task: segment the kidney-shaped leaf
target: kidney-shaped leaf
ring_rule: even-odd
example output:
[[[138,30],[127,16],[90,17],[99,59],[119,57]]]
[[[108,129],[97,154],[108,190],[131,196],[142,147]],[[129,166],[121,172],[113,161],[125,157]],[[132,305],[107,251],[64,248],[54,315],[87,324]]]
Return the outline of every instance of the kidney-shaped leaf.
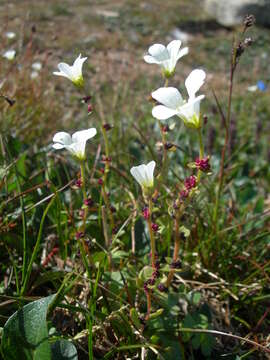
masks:
[[[51,345],[52,355],[52,360],[78,360],[78,357],[76,348],[73,344],[73,343],[67,340],[60,340]]]
[[[5,360],[78,360],[76,347],[69,341],[65,340],[59,340],[52,344],[49,343],[46,319],[48,308],[55,297],[55,294],[33,302],[26,305],[11,316],[6,323],[3,330],[2,341],[2,351]]]
[[[26,305],[11,316],[6,323],[3,330],[2,343],[2,351],[5,359],[8,360],[51,360],[51,351],[48,339],[48,333],[46,319],[48,307],[56,295],[53,295],[48,297],[35,301]]]

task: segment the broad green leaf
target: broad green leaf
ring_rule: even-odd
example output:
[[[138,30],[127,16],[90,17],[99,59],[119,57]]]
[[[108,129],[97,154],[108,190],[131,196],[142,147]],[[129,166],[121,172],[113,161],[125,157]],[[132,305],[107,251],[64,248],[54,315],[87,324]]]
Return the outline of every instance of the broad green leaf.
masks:
[[[48,339],[48,333],[46,321],[47,311],[50,304],[56,295],[53,295],[48,297],[35,301],[26,305],[21,309],[20,309],[11,316],[6,323],[3,330],[2,345],[2,350],[5,360],[51,360],[51,351]]]
[[[78,360],[78,357],[76,348],[73,344],[73,343],[67,340],[62,340],[57,341],[51,346],[52,356],[52,360]]]
[[[60,340],[51,345],[49,339],[46,318],[49,305],[53,302],[55,295],[52,295],[25,305],[11,316],[6,323],[3,330],[2,343],[2,349],[4,360],[78,360],[76,347],[72,343],[66,340]]]

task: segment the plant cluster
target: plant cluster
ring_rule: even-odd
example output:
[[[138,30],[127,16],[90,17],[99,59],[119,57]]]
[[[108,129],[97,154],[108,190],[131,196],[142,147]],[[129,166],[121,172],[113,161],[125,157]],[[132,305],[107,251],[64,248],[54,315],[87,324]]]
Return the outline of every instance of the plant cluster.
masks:
[[[132,138],[128,150],[113,142],[113,134],[120,132],[120,128],[109,115],[103,115],[102,94],[90,93],[82,68],[87,59],[79,55],[72,66],[62,62],[54,74],[69,79],[79,94],[81,107],[91,127],[72,133],[58,131],[52,138],[52,144],[42,149],[27,163],[23,146],[12,137],[1,137],[3,172],[1,191],[6,197],[0,208],[1,245],[7,251],[11,265],[5,273],[4,282],[1,291],[6,301],[11,301],[12,309],[20,308],[7,321],[3,329],[1,351],[4,360],[17,358],[46,360],[53,359],[191,359],[198,358],[213,359],[216,353],[225,355],[224,342],[219,337],[226,338],[231,358],[236,359],[254,353],[266,354],[270,352],[266,339],[231,334],[232,327],[223,307],[229,307],[228,296],[235,302],[235,319],[247,328],[251,326],[237,313],[238,299],[253,296],[263,301],[269,297],[266,293],[268,263],[261,265],[246,278],[242,277],[248,265],[239,262],[247,252],[247,247],[236,229],[247,224],[238,223],[232,225],[227,208],[230,201],[223,188],[234,178],[227,170],[233,161],[227,157],[232,124],[231,111],[234,74],[243,53],[251,44],[250,38],[245,38],[245,33],[253,23],[253,17],[245,17],[243,31],[232,47],[228,110],[224,112],[214,91],[213,95],[226,133],[219,163],[215,163],[216,156],[205,151],[207,118],[200,109],[206,95],[196,95],[207,80],[206,72],[199,68],[194,69],[185,80],[186,97],[173,85],[177,62],[188,53],[188,48],[181,48],[181,40],[173,40],[166,46],[159,44],[152,45],[144,57],[146,63],[160,66],[164,85],[151,93],[150,101],[153,105],[151,131],[160,138],[158,146],[154,148],[151,138],[141,132],[140,148]],[[258,247],[255,251],[266,257],[264,235],[265,217],[258,219],[255,214],[245,229],[247,237],[254,232],[249,248],[261,237]],[[171,141],[171,135],[185,130],[191,139],[192,148],[188,153],[177,140]],[[259,327],[268,313],[262,310],[264,302],[257,309],[256,320],[260,315]],[[22,229],[15,245],[13,228],[20,224]],[[19,199],[19,208],[12,213],[10,202]],[[36,168],[45,170],[35,173],[34,180],[28,174]],[[30,296],[42,297],[26,305]],[[221,304],[220,309],[214,302],[217,295]],[[113,147],[121,147],[120,157]],[[37,190],[42,196],[41,200],[34,195]],[[243,341],[245,352],[238,346]],[[32,188],[25,188],[30,181]],[[258,280],[261,271],[265,275]]]

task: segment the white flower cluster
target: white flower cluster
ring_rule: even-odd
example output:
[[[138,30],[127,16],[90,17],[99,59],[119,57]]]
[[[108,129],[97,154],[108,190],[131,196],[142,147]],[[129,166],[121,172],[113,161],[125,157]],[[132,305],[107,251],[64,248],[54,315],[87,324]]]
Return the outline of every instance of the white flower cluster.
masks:
[[[2,54],[2,57],[10,61],[11,61],[15,58],[16,54],[16,51],[14,49],[10,49],[6,51]],[[15,32],[9,31],[5,33],[5,35],[8,40],[12,40],[16,38],[16,34],[14,33]]]
[[[162,87],[152,92],[152,96],[159,104],[155,106],[152,111],[153,117],[159,120],[166,120],[176,115],[183,120],[186,126],[197,129],[201,128],[200,102],[206,96],[202,95],[196,96],[196,94],[204,83],[206,76],[205,72],[200,69],[194,69],[186,79],[185,84],[188,96],[187,100],[184,99],[178,89],[171,87]],[[176,65],[179,59],[188,53],[188,47],[181,49],[181,40],[173,40],[166,47],[161,44],[153,44],[148,50],[149,54],[144,56],[144,60],[150,64],[156,64],[162,67],[163,76],[167,79],[174,75]],[[95,136],[97,131],[94,127],[89,129],[76,132],[71,136],[65,132],[58,132],[53,139],[55,149],[66,149],[72,153],[75,157],[81,161],[85,160],[85,148],[87,140]],[[87,59],[80,54],[71,66],[65,63],[59,63],[58,66],[59,71],[52,74],[65,77],[70,80],[78,87],[82,88],[84,85],[84,81],[82,73],[82,66]],[[147,165],[143,164],[138,166],[132,167],[130,171],[132,175],[144,190],[148,190],[154,187],[154,170],[156,165],[155,161],[150,161]]]
[[[152,97],[160,104],[153,107],[152,113],[153,117],[159,120],[166,120],[176,115],[184,121],[185,125],[191,128],[199,129],[201,126],[200,103],[205,96],[203,95],[196,96],[196,94],[204,83],[206,76],[205,72],[200,69],[195,69],[190,73],[185,82],[185,86],[187,91],[188,97],[187,101],[184,99],[178,89],[171,87],[161,87],[152,93]],[[162,68],[163,76],[167,79],[174,75],[176,65],[179,59],[188,53],[188,47],[181,49],[181,40],[173,40],[166,47],[161,44],[153,44],[148,50],[149,55],[144,55],[144,60],[150,64],[157,64]],[[131,168],[130,172],[143,189],[154,187],[153,175],[156,162],[152,161],[146,165],[142,165]]]

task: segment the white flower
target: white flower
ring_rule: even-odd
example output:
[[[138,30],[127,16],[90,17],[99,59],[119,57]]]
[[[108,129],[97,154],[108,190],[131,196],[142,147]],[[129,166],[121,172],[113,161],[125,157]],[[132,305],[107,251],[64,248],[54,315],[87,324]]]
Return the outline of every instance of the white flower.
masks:
[[[144,58],[145,61],[150,64],[157,64],[161,66],[166,77],[170,77],[174,72],[177,61],[182,57],[188,53],[188,48],[186,47],[180,50],[181,44],[181,40],[173,40],[166,47],[161,44],[155,44],[148,48],[148,53],[151,55],[145,55]]]
[[[10,32],[6,32],[5,35],[8,39],[13,39],[17,36],[16,35],[14,32],[8,31]]]
[[[31,80],[32,79],[34,79],[38,78],[39,74],[38,71],[32,71],[30,75]]]
[[[32,69],[36,71],[40,71],[42,68],[42,64],[39,62],[34,62],[32,65]]]
[[[65,63],[59,63],[58,66],[59,72],[53,72],[54,75],[61,76],[65,77],[72,81],[76,86],[82,87],[84,84],[84,82],[82,74],[82,68],[83,64],[87,59],[87,57],[82,58],[80,54],[74,62],[72,66],[69,65]]]
[[[89,129],[76,132],[71,136],[68,133],[64,132],[59,132],[54,135],[53,140],[54,144],[52,145],[54,149],[62,149],[64,148],[71,152],[71,154],[81,161],[86,159],[85,158],[85,149],[87,140],[95,136],[97,132],[95,128],[91,128]]]
[[[6,59],[11,61],[12,60],[15,58],[16,52],[15,50],[11,49],[12,50],[7,50],[3,55],[4,59],[5,57]]]
[[[172,87],[166,87],[160,88],[152,93],[152,97],[163,105],[158,105],[153,108],[152,112],[152,116],[160,120],[165,120],[175,115],[181,118],[188,127],[196,128],[200,128],[200,101],[206,96],[202,95],[196,97],[196,93],[204,83],[206,75],[203,70],[196,69],[192,71],[185,81],[185,84],[189,97],[188,101],[184,101],[180,93],[176,88]]]
[[[137,166],[131,168],[130,171],[131,174],[140,185],[143,189],[145,189],[152,188],[154,183],[153,177],[154,169],[156,164],[155,161],[152,161],[145,165],[146,164],[144,164]]]

